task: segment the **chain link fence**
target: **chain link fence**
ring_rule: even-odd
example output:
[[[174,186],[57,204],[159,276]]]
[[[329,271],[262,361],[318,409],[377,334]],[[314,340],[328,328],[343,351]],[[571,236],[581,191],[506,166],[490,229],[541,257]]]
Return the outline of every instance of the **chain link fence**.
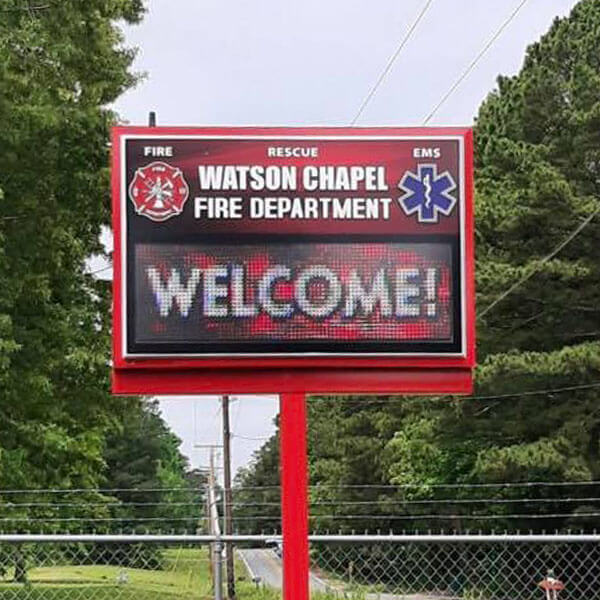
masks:
[[[355,598],[359,600],[447,600],[452,598],[470,600],[543,600],[545,593],[537,585],[550,572],[566,585],[559,595],[560,600],[600,600],[600,535],[460,535],[350,536],[312,535],[311,540],[311,597],[316,598]],[[214,582],[222,580],[214,570],[222,568],[221,549],[225,540],[233,542],[236,549],[236,593],[238,600],[281,597],[281,539],[265,536],[145,535],[38,535],[0,535],[0,599],[38,600],[111,600],[206,599],[215,597]]]
[[[395,598],[412,598],[416,600],[451,598],[503,600],[524,600],[532,598],[544,598],[544,593],[537,585],[549,575],[561,580],[566,586],[559,598],[578,600],[592,600],[600,597],[600,536],[532,536],[424,535],[420,536],[392,536],[388,539],[366,536],[340,536],[338,540],[331,536],[318,537],[311,547],[313,571],[329,582],[334,593],[353,594],[363,597],[391,600]]]
[[[0,542],[0,599],[38,600],[72,600],[79,599],[102,600],[157,600],[167,598],[208,598],[212,596],[210,546],[206,543],[181,543],[173,544],[161,539],[139,540],[134,536],[40,536],[25,535]]]

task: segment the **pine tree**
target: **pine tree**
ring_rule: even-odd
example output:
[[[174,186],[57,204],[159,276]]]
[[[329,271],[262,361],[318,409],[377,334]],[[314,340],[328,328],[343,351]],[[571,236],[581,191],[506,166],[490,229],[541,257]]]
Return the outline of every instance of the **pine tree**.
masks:
[[[597,405],[599,389],[593,386],[600,381],[600,269],[597,246],[600,233],[598,160],[600,144],[597,125],[600,112],[600,7],[595,1],[580,1],[568,18],[556,20],[549,32],[529,48],[521,72],[512,78],[499,77],[498,87],[481,106],[476,126],[476,215],[479,366],[476,379],[478,396],[515,396],[485,400],[465,400],[412,417],[389,442],[391,481],[398,483],[421,480],[486,482],[575,481],[596,479],[600,473]],[[411,444],[430,445],[436,458],[418,468],[406,453]],[[546,521],[509,521],[508,526],[561,527],[570,521],[550,519]],[[557,503],[544,505],[540,512],[565,514],[579,510],[578,504]],[[520,505],[518,513],[539,511],[539,506]],[[528,395],[528,391],[568,388],[560,391]],[[437,469],[449,461],[443,475]],[[461,464],[459,472],[450,465]]]
[[[476,196],[476,262],[478,321],[478,361],[475,399],[355,398],[318,398],[311,401],[311,479],[319,499],[333,504],[338,512],[334,524],[323,518],[316,525],[363,529],[375,526],[384,529],[498,527],[551,529],[570,526],[593,527],[591,520],[574,517],[538,519],[474,520],[466,517],[508,514],[567,514],[600,511],[600,504],[583,498],[600,496],[600,486],[573,487],[568,494],[578,502],[563,502],[565,487],[436,488],[439,484],[550,481],[587,481],[600,479],[600,341],[600,193],[600,5],[594,0],[582,0],[567,18],[557,19],[547,34],[528,49],[522,69],[515,77],[502,77],[480,109],[475,128]],[[389,519],[344,521],[339,515],[356,514],[361,505],[344,503],[368,499],[371,513],[391,516],[436,514],[456,516],[447,519],[406,521]],[[405,486],[395,489],[372,487],[370,492],[326,487],[359,483],[375,486],[390,484]],[[462,504],[414,504],[441,498],[479,501]],[[491,497],[518,501],[503,505],[484,502]],[[540,497],[552,502],[524,502]]]

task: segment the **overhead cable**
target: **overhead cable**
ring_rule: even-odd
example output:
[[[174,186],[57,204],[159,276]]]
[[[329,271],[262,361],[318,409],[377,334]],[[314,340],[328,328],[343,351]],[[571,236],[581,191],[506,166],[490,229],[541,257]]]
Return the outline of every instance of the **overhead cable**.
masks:
[[[396,60],[411,37],[419,23],[425,15],[433,0],[428,0],[425,4],[410,27],[392,56],[389,59],[387,64],[363,101],[358,111],[351,122],[351,126],[355,125],[366,107],[377,91],[379,87],[391,69]]]
[[[459,77],[425,118],[422,125],[426,125],[448,99],[472,71],[481,59],[506,28],[512,21],[527,2],[529,0],[521,0],[521,2],[501,25]]]
[[[515,291],[519,287],[533,276],[541,267],[555,256],[579,234],[600,212],[600,206],[583,221],[579,225],[570,235],[557,246],[546,256],[542,260],[535,264],[535,267],[528,272],[498,297],[480,313],[477,315],[479,319],[484,316],[493,308],[504,299]]]

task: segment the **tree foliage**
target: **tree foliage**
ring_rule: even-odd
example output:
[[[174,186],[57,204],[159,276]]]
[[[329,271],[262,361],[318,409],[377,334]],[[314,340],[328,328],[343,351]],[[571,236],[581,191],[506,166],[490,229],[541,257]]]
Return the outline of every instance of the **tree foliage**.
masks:
[[[110,424],[113,401],[108,394],[108,300],[106,288],[86,273],[85,261],[92,253],[102,253],[99,240],[101,226],[109,221],[108,131],[116,116],[105,107],[135,81],[129,70],[134,51],[122,48],[122,37],[114,22],[121,18],[133,23],[141,17],[141,5],[135,0],[105,0],[48,2],[33,10],[19,0],[4,2],[0,30],[0,150],[2,202],[0,212],[0,363],[1,367],[0,410],[3,426],[0,432],[0,479],[5,487],[89,487],[98,484],[103,464],[103,432]]]
[[[557,19],[547,34],[528,48],[522,69],[515,77],[499,77],[498,85],[481,106],[476,124],[476,264],[478,319],[478,360],[475,399],[361,398],[315,398],[310,403],[310,461],[315,515],[336,512],[333,519],[323,515],[315,523],[319,527],[368,528],[524,528],[551,529],[570,526],[590,526],[590,520],[552,516],[600,509],[600,504],[583,499],[600,495],[600,486],[574,487],[438,487],[459,484],[591,481],[600,479],[600,413],[598,409],[600,373],[600,265],[598,249],[600,231],[600,5],[593,0],[581,0],[567,18]],[[412,518],[429,514],[447,515],[446,519]],[[503,518],[512,513],[546,518]],[[358,484],[381,487],[335,489]],[[495,519],[466,519],[478,515],[493,515]],[[565,489],[576,502],[564,503]],[[359,501],[368,502],[369,518]],[[488,503],[489,498],[513,503]],[[425,501],[446,500],[438,503],[418,504]],[[509,295],[500,297],[519,281]]]
[[[91,255],[104,253],[99,234],[110,223],[109,132],[117,117],[108,106],[137,80],[130,68],[135,52],[125,47],[118,22],[137,23],[143,16],[142,0],[49,0],[39,3],[5,0],[0,9],[0,256],[0,488],[4,490],[0,500],[5,530],[41,527],[59,528],[65,518],[73,528],[94,528],[86,519],[110,517],[113,498],[93,492],[70,495],[10,494],[5,490],[20,489],[93,490],[108,486],[180,487],[185,484],[186,465],[179,454],[177,441],[162,422],[155,406],[135,398],[114,398],[109,392],[110,356],[110,298],[108,286],[90,275],[85,263]],[[41,506],[61,500],[65,507]],[[73,503],[87,506],[75,510]]]
[[[236,475],[234,483],[234,521],[236,525],[236,530],[241,533],[250,533],[258,531],[277,531],[280,527],[279,455],[279,436],[278,431],[256,451],[250,464],[246,467],[239,469]]]

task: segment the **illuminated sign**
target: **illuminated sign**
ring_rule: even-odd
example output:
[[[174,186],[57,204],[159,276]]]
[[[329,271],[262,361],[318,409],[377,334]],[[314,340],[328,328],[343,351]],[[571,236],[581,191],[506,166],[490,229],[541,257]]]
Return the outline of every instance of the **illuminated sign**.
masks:
[[[306,351],[365,350],[399,344],[442,343],[451,348],[458,323],[453,304],[452,249],[451,244],[359,242],[337,243],[264,241],[260,243],[238,245],[206,244],[138,244],[135,249],[135,319],[132,330],[134,346],[143,351],[183,351],[191,345],[204,350],[234,350],[238,341],[262,351],[278,348],[284,352],[288,343]]]
[[[396,357],[400,366],[403,360],[442,358],[457,366],[472,366],[472,272],[470,162],[470,132],[466,130],[365,130],[173,129],[117,128],[114,139],[113,187],[115,218],[115,360],[117,368],[143,367],[145,359],[209,361],[216,358],[299,357],[334,357]]]

